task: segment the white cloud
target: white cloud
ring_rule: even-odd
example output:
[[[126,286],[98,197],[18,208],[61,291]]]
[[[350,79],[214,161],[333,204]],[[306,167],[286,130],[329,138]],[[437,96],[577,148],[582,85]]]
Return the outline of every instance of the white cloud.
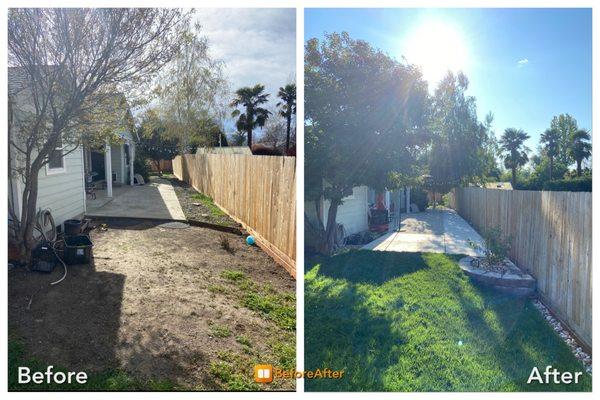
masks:
[[[530,61],[526,58],[522,58],[524,59],[521,59],[517,61],[517,65],[518,67],[522,67],[528,64],[529,62]]]
[[[279,88],[294,79],[296,74],[296,14],[295,9],[253,9],[249,8],[233,9],[211,9],[201,8],[196,10],[195,18],[202,26],[202,32],[208,37],[211,54],[216,58],[226,62],[225,72],[233,91],[243,86],[253,86],[258,83],[265,84],[267,92],[271,94],[271,106],[277,102],[276,94]]]

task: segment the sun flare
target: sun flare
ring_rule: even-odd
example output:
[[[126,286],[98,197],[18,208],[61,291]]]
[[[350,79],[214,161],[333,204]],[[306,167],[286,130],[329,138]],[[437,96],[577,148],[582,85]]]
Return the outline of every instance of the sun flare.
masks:
[[[468,67],[469,57],[466,41],[462,34],[458,28],[444,21],[438,20],[429,20],[423,22],[413,31],[407,37],[404,54],[408,62],[419,65],[422,69],[424,77],[432,86],[441,80],[448,70],[455,72],[460,71],[466,71]]]

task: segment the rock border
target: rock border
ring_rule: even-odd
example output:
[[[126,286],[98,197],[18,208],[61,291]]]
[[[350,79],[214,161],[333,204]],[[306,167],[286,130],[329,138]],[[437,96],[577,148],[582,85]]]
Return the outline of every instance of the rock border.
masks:
[[[561,322],[556,319],[545,305],[540,300],[536,299],[531,302],[541,314],[546,321],[568,346],[573,354],[583,365],[586,371],[590,375],[592,375],[592,357],[581,348],[576,340],[572,336],[569,331],[565,328]]]
[[[522,272],[520,273],[510,272],[502,274],[497,272],[489,271],[473,267],[471,262],[475,257],[467,256],[459,260],[459,267],[470,277],[475,281],[483,285],[491,287],[499,291],[519,296],[533,296],[536,291],[536,280],[529,274]],[[509,263],[512,271],[521,271],[516,265],[508,259],[504,262]]]

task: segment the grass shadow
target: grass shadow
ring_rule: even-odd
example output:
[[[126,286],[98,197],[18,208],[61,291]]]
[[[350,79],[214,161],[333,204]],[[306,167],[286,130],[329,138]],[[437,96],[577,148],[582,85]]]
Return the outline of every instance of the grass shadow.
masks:
[[[325,367],[346,370],[345,380],[325,380],[305,381],[306,391],[544,391],[591,390],[591,378],[587,374],[580,385],[527,385],[526,381],[534,365],[543,370],[549,363],[561,371],[582,371],[582,367],[529,301],[475,286],[456,264],[460,257],[441,254],[395,253],[355,251],[322,260],[305,274],[305,368]]]
[[[320,265],[319,274],[334,279],[343,279],[353,283],[363,283],[380,285],[388,281],[417,271],[427,266],[422,257],[421,253],[404,253],[366,250],[353,250],[333,257],[323,259]]]

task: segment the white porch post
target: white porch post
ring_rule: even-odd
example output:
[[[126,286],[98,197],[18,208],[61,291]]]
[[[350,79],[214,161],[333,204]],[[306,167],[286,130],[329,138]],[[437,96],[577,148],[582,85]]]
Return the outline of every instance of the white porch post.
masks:
[[[130,185],[133,186],[134,184],[134,166],[135,148],[133,143],[129,142],[129,157],[130,163],[129,167],[130,177]]]
[[[407,187],[406,190],[406,213],[410,213],[410,187]]]
[[[107,188],[107,197],[111,198],[112,196],[113,198],[112,183],[112,174],[111,151],[111,147],[110,143],[107,142],[105,146],[106,146],[105,157],[105,176]]]

